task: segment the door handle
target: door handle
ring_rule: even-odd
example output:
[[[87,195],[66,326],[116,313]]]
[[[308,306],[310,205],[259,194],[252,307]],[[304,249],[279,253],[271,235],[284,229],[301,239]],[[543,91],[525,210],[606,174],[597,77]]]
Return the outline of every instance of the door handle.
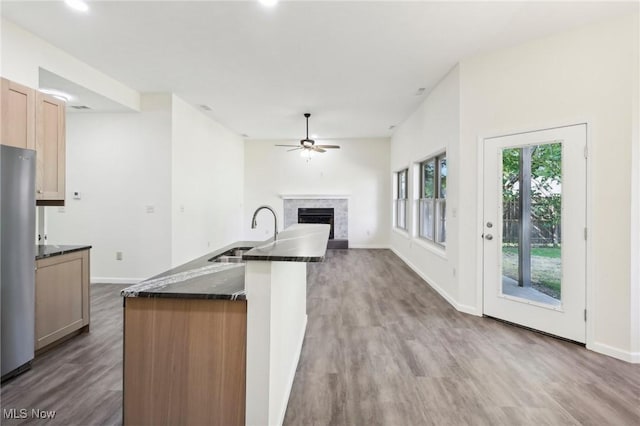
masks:
[[[485,239],[490,240],[494,239],[493,238],[492,234],[486,234],[485,237]]]

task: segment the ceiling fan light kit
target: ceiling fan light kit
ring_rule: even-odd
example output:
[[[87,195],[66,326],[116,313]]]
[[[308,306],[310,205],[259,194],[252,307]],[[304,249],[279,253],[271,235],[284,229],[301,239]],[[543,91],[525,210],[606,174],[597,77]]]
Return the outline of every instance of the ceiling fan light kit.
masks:
[[[341,147],[337,145],[316,145],[314,140],[309,138],[309,117],[312,115],[309,113],[305,113],[304,116],[306,119],[306,137],[300,140],[300,145],[287,145],[275,144],[278,146],[293,148],[286,151],[291,151],[302,150],[300,155],[308,161],[309,161],[314,153],[324,153],[328,149],[338,149]]]

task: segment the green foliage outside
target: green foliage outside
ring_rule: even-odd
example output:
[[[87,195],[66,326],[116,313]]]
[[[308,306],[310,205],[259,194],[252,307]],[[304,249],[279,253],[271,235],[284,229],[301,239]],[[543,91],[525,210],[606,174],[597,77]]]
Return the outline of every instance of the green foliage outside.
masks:
[[[561,219],[561,195],[554,193],[554,189],[561,185],[562,161],[562,145],[558,143],[533,146],[531,153],[531,165],[532,185],[531,189],[532,205],[532,219],[546,222],[553,226],[557,226]],[[509,202],[518,200],[519,192],[519,174],[520,166],[519,162],[521,148],[512,148],[503,150],[503,201],[505,205]]]
[[[561,217],[561,194],[558,193],[561,186],[562,166],[562,145],[558,143],[531,146],[531,219],[537,223],[545,223],[549,229],[555,230],[560,225]],[[538,290],[560,300],[561,286],[561,245],[559,237],[555,231],[550,246],[532,247],[531,270],[531,275],[532,286]],[[503,149],[503,205],[518,201],[519,194],[520,152],[522,148]],[[503,274],[517,281],[518,275],[518,247],[503,245]]]
[[[532,256],[536,256],[550,258],[555,258],[559,259],[561,256],[561,246],[556,246],[554,247],[533,247],[531,250]],[[503,253],[512,253],[517,256],[518,252],[518,248],[514,246],[503,246]]]

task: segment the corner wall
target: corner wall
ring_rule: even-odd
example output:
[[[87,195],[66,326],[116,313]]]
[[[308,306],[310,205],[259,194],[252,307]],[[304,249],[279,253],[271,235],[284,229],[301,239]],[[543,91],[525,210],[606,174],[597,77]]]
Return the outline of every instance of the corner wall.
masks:
[[[178,265],[241,239],[243,227],[244,169],[244,144],[241,137],[230,131],[175,95],[172,97],[171,162],[172,175],[171,184],[173,220],[171,227],[171,251],[172,265]]]
[[[482,256],[479,239],[482,232],[481,201],[476,194],[481,177],[478,163],[483,138],[552,127],[587,122],[589,134],[588,191],[588,219],[587,348],[627,361],[640,362],[640,273],[638,266],[640,215],[640,174],[632,169],[640,167],[638,106],[639,90],[638,14],[585,26],[530,42],[464,60],[438,84],[418,110],[395,130],[391,147],[391,172],[402,169],[446,147],[449,161],[447,212],[447,248],[445,254],[424,247],[411,238],[415,232],[414,207],[409,209],[409,233],[392,231],[391,248],[456,308],[469,313],[482,314]],[[415,179],[410,179],[409,193],[414,194]]]
[[[638,21],[636,15],[593,24],[510,48],[462,61],[460,65],[461,97],[461,137],[460,185],[470,193],[460,199],[461,247],[460,258],[469,260],[460,266],[459,303],[480,306],[481,276],[477,267],[481,254],[478,249],[479,217],[478,203],[472,195],[479,178],[478,157],[481,153],[481,138],[584,122],[588,123],[589,140],[588,187],[588,260],[587,307],[588,311],[587,346],[592,349],[622,359],[630,360],[631,315],[629,302],[631,285],[630,269],[631,179],[632,125],[638,121],[632,118],[632,105],[638,94],[632,90],[637,84],[638,74],[633,72],[638,55],[636,42]]]
[[[132,283],[169,269],[171,263],[170,238],[171,211],[170,207],[171,159],[171,95],[143,96],[144,111],[128,113],[67,113],[66,164],[66,207],[45,207],[48,244],[91,244],[91,282]],[[73,199],[73,191],[80,192],[81,200]],[[118,251],[123,253],[123,260],[115,260]]]
[[[391,232],[391,249],[417,272],[426,281],[454,306],[466,312],[476,313],[473,306],[461,307],[458,302],[458,282],[457,277],[459,242],[458,206],[461,193],[459,185],[459,130],[460,107],[459,94],[460,74],[457,65],[441,81],[432,91],[418,109],[395,130],[391,145],[391,173],[387,179],[392,180],[392,173],[409,167],[407,218],[408,232],[395,229]],[[419,167],[417,162],[446,150],[448,174],[447,187],[447,240],[445,250],[418,237],[417,199],[418,195]],[[465,192],[464,196],[470,196]]]

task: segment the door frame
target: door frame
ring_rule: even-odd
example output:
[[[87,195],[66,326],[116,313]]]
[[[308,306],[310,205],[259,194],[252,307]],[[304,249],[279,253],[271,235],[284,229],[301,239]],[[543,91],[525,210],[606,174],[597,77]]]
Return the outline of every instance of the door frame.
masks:
[[[476,261],[476,305],[481,316],[485,316],[484,309],[484,241],[482,237],[484,229],[484,143],[485,139],[515,135],[578,125],[586,125],[586,145],[587,149],[586,162],[586,204],[585,209],[587,233],[586,245],[585,296],[585,304],[587,312],[585,327],[587,349],[592,350],[595,324],[597,317],[593,304],[594,298],[592,280],[594,273],[594,267],[592,261],[592,240],[591,235],[592,231],[592,165],[591,160],[593,155],[592,136],[592,126],[589,120],[581,120],[577,119],[565,122],[515,129],[510,131],[506,130],[491,132],[477,137],[476,146],[477,169],[476,174],[476,192],[477,196],[476,203],[476,248],[477,252]]]

